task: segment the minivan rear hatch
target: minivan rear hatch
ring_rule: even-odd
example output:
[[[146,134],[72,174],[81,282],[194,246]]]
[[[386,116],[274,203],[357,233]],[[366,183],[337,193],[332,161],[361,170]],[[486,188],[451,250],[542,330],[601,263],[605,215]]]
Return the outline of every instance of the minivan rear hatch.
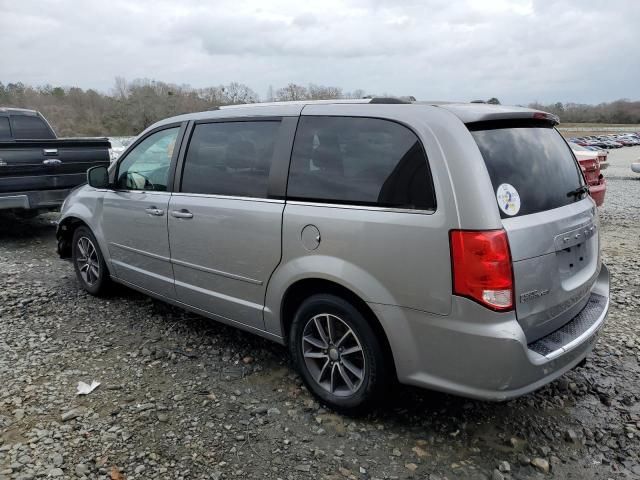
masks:
[[[598,226],[595,205],[588,195],[584,177],[569,147],[551,122],[531,119],[479,122],[467,124],[480,150],[492,182],[504,228],[508,235],[513,264],[516,315],[530,343],[562,327],[579,313],[587,303],[600,269]]]

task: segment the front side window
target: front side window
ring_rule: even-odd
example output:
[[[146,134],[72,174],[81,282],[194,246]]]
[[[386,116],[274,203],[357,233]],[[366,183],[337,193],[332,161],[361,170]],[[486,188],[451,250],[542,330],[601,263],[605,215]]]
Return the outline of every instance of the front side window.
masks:
[[[274,150],[275,141],[280,127],[280,121],[243,121],[239,122],[222,122],[199,124],[195,126],[184,162],[180,192],[208,194],[262,198],[267,198],[268,181]]]
[[[131,150],[119,165],[116,183],[118,188],[130,190],[167,191],[170,164],[173,155],[179,127],[175,127],[159,131],[150,135]]]
[[[312,201],[425,210],[435,209],[435,197],[426,155],[417,136],[406,127],[392,121],[369,118],[347,117],[319,117],[305,116],[300,119],[293,149],[287,193],[288,198]]]
[[[55,137],[50,129],[44,121],[39,116],[21,115],[13,115],[11,118],[11,123],[14,139],[54,139]]]

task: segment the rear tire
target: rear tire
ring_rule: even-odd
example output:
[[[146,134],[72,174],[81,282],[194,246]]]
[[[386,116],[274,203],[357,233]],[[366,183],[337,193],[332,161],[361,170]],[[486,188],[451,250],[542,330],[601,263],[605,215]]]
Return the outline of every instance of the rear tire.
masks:
[[[103,256],[94,235],[88,227],[84,226],[80,226],[74,231],[72,243],[72,259],[76,276],[83,289],[92,295],[97,296],[104,295],[108,290],[111,284],[110,276]]]
[[[289,350],[296,366],[309,390],[325,404],[338,411],[349,414],[362,414],[386,399],[391,377],[391,365],[385,355],[381,342],[365,316],[353,305],[341,297],[329,294],[315,294],[302,302],[294,317],[289,337]]]

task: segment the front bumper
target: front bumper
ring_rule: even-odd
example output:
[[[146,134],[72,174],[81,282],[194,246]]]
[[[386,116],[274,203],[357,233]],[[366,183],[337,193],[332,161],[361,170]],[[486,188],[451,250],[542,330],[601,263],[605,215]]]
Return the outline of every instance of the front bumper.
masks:
[[[590,301],[585,309],[592,308],[586,320],[584,310],[559,330],[529,345],[514,312],[501,313],[491,312],[470,300],[456,297],[451,316],[440,316],[394,306],[369,304],[385,327],[393,354],[399,382],[482,400],[503,401],[529,393],[554,380],[581,362],[591,351],[608,314],[609,302],[609,275],[607,267],[603,265],[591,292],[592,299],[598,303],[595,307]],[[546,338],[546,350],[541,348]]]
[[[0,194],[0,210],[9,209],[23,209],[27,210],[40,209],[49,209],[59,207],[72,189],[55,189],[57,190],[27,191],[23,192],[7,193]]]

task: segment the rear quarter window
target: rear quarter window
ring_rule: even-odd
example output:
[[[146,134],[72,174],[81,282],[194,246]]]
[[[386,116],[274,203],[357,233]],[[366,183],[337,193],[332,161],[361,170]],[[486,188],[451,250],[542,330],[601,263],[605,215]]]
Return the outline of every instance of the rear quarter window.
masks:
[[[508,184],[515,188],[520,198],[520,210],[514,215],[508,215],[500,208],[502,218],[532,214],[564,206],[579,200],[580,196],[567,195],[584,184],[582,175],[570,149],[561,136],[554,128],[543,126],[486,128],[486,124],[480,128],[472,125],[469,127],[483,157],[492,183],[495,195],[501,185]]]
[[[336,203],[406,209],[435,210],[435,195],[426,155],[418,137],[408,128],[395,122],[377,118],[302,116],[299,123],[293,148],[287,192],[288,198],[325,203]]]

